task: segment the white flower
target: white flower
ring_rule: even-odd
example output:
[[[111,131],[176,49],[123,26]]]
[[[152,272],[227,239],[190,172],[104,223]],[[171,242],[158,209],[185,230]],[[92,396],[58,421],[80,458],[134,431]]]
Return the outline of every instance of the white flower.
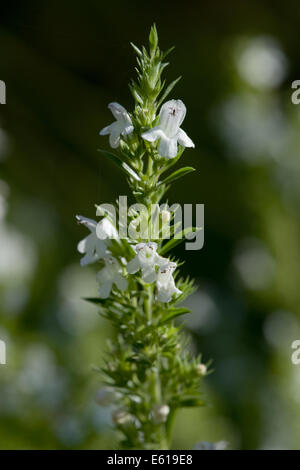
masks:
[[[164,404],[162,405],[158,405],[154,408],[154,412],[153,417],[154,415],[154,419],[157,423],[161,423],[166,422],[168,416],[170,412],[170,409],[168,405]]]
[[[114,102],[108,105],[108,107],[117,121],[114,122],[100,131],[100,135],[110,135],[109,140],[110,144],[112,148],[117,148],[120,143],[120,135],[126,136],[131,133],[134,129],[131,119],[128,113],[125,108],[118,103]]]
[[[186,108],[184,104],[181,100],[170,100],[161,107],[160,114],[160,124],[157,126],[143,133],[142,138],[150,142],[153,142],[160,138],[160,142],[158,152],[161,156],[168,158],[174,158],[177,154],[178,150],[177,145],[178,143],[185,147],[194,147],[194,143],[180,127],[186,115]]]
[[[118,238],[118,234],[115,228],[107,218],[103,218],[99,223],[91,219],[78,215],[77,214],[76,218],[78,222],[86,226],[90,230],[91,234],[79,242],[77,248],[80,253],[85,255],[80,261],[81,265],[84,266],[92,263],[104,257],[107,251],[107,247],[109,244],[109,239],[114,238]]]
[[[118,233],[116,229],[113,224],[112,224],[108,218],[104,217],[101,221],[97,223],[96,232],[97,237],[101,240],[114,239],[118,239]],[[107,243],[109,243],[108,240]]]
[[[118,289],[122,291],[127,289],[128,285],[128,281],[123,277],[122,273],[122,269],[117,259],[111,256],[107,256],[104,258],[105,266],[97,273],[97,281],[100,283],[99,292],[101,298],[108,298],[110,294],[112,288],[114,283]]]
[[[157,274],[154,266],[161,266],[167,262],[167,260],[157,254],[157,244],[154,242],[149,242],[147,243],[140,243],[135,246],[135,250],[137,254],[127,265],[127,270],[129,274],[134,274],[141,269],[142,273],[142,278],[146,283],[150,283],[156,280]]]
[[[170,301],[174,294],[178,295],[182,293],[178,288],[176,288],[174,279],[172,275],[177,266],[175,262],[169,262],[159,269],[157,277],[157,297],[158,301],[166,303]]]

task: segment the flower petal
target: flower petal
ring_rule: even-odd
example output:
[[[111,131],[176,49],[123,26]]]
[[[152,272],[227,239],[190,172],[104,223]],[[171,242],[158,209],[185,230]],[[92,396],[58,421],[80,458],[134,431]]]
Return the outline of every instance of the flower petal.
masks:
[[[137,256],[131,260],[127,265],[127,272],[130,274],[135,274],[140,268],[139,259],[138,261],[138,256]]]
[[[163,131],[161,130],[160,126],[157,126],[145,132],[141,135],[143,139],[149,141],[149,142],[153,142],[160,138],[162,138],[164,135]]]
[[[102,240],[96,240],[95,246],[95,250],[98,257],[98,259],[103,258],[106,254],[107,247],[106,243]]]
[[[123,115],[128,115],[127,111],[126,110],[123,106],[116,102],[111,102],[113,103],[109,103],[108,107],[109,109],[112,113],[116,120],[119,120],[123,118],[125,116]]]
[[[120,122],[119,121],[115,121],[112,125],[111,123],[111,128],[109,140],[110,145],[112,148],[116,148],[119,146],[120,142],[120,135],[122,131],[122,126]]]
[[[95,229],[97,224],[97,222],[93,220],[80,215],[76,215],[76,219],[78,222],[79,223],[87,227],[92,233]]]
[[[100,135],[105,135],[110,134],[109,141],[112,148],[117,148],[120,143],[120,136],[121,134],[125,136],[129,134],[134,130],[130,116],[124,107],[118,103],[114,102],[108,105],[108,107],[111,111],[116,120],[115,122],[104,128],[100,131]]]
[[[143,250],[146,245],[146,243],[142,242],[140,243],[138,243],[134,248],[135,252],[138,253],[142,250]]]
[[[186,108],[184,104],[181,100],[170,100],[165,103],[161,108],[160,113],[160,125],[162,129],[167,136],[171,138],[177,134],[178,130],[184,119],[186,114]]]
[[[157,300],[160,302],[166,303],[170,301],[172,297],[170,294],[167,289],[159,289],[157,295]]]
[[[195,146],[193,142],[182,129],[179,129],[177,136],[179,144],[185,147],[192,147],[194,148]]]
[[[92,254],[89,252],[87,253],[86,253],[84,257],[82,257],[80,261],[80,265],[83,267],[93,263],[97,261],[99,258],[96,254]]]
[[[123,137],[124,136],[128,135],[133,132],[134,128],[132,125],[127,125],[122,132]]]
[[[102,283],[99,288],[99,294],[101,298],[105,298],[104,299],[109,297],[112,287],[112,281],[106,281]]]
[[[161,256],[157,254],[156,253],[155,264],[156,264],[160,267],[164,266],[169,263],[169,260],[168,259]]]
[[[110,124],[110,125],[103,128],[99,133],[101,135],[107,135],[111,133],[111,128],[113,124]]]
[[[161,302],[167,303],[167,302],[171,301],[174,294],[177,296],[182,293],[175,285],[173,278],[172,278],[171,282],[167,285],[162,285],[159,283],[157,283],[157,290],[158,288],[157,296],[157,300]]]
[[[87,237],[85,238],[78,243],[77,248],[78,252],[82,254],[86,253],[87,242],[87,238],[89,237]]]
[[[147,283],[151,283],[155,281],[157,276],[156,273],[155,269],[152,267],[153,268],[148,267],[150,268],[143,270],[143,274],[142,277],[143,281]]]
[[[108,239],[106,238],[113,239],[118,239],[118,233],[116,229],[112,223],[105,217],[97,224],[96,231],[97,237],[101,240]]]
[[[158,153],[162,156],[168,158],[172,158],[176,157],[177,153],[177,139],[175,138],[169,138],[164,135],[165,136],[161,137],[160,144],[158,149]]]
[[[109,138],[109,142],[111,147],[113,148],[117,148],[119,146],[120,142],[120,138],[119,134],[118,136],[111,134]]]
[[[115,279],[115,283],[117,286],[119,290],[123,291],[127,289],[128,285],[128,281],[120,274]]]

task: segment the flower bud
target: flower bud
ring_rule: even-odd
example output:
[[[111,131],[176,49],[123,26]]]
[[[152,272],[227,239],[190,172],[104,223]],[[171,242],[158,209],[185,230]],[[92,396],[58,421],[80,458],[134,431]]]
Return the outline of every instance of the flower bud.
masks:
[[[166,422],[168,416],[170,411],[170,409],[168,405],[164,404],[165,405],[157,405],[154,409],[154,420],[158,423],[162,423]]]
[[[201,363],[202,364],[197,364],[196,366],[196,370],[198,374],[202,375],[206,375],[207,371],[207,369],[206,365]]]
[[[149,38],[150,50],[152,54],[154,53],[158,45],[158,36],[155,24],[151,27]]]

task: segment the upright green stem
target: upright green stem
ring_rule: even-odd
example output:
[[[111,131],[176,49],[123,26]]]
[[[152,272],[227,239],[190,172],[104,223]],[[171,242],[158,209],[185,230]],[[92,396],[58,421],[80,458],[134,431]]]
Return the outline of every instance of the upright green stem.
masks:
[[[167,444],[168,448],[169,448],[171,444],[172,432],[174,422],[176,413],[176,411],[175,409],[171,409],[166,423],[166,434]]]
[[[146,289],[147,291],[147,296],[145,300],[144,307],[145,305],[145,312],[147,319],[147,320],[150,324],[152,321],[152,289],[150,284]]]

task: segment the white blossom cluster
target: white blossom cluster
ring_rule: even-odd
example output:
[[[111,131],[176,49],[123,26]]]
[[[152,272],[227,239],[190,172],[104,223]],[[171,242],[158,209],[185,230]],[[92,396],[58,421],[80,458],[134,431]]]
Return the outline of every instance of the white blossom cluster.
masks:
[[[161,257],[157,252],[157,244],[153,242],[143,243],[138,243],[133,247],[136,254],[134,258],[128,262],[123,258],[119,260],[112,256],[109,247],[112,239],[118,240],[118,232],[111,222],[105,217],[98,223],[91,219],[86,218],[82,216],[77,216],[78,222],[86,226],[91,232],[88,236],[79,242],[78,247],[78,251],[84,255],[81,260],[81,265],[84,266],[102,260],[104,264],[103,268],[97,273],[97,280],[99,283],[99,294],[101,298],[108,298],[114,285],[122,291],[127,289],[128,285],[126,274],[134,274],[141,270],[142,280],[147,283],[151,283],[156,282],[157,290],[157,300],[163,302],[169,302],[172,298],[174,294],[178,295],[182,292],[176,288],[173,273],[177,266],[175,262],[170,262],[168,258]]]
[[[151,142],[159,141],[158,153],[163,157],[168,158],[175,158],[178,152],[178,143],[185,147],[194,147],[194,143],[180,127],[186,115],[186,108],[184,104],[181,100],[168,100],[161,108],[159,118],[159,125],[147,131],[142,133],[141,137],[145,140]],[[117,148],[120,143],[120,139],[121,135],[125,137],[133,132],[134,128],[129,114],[124,107],[117,103],[110,103],[108,106],[116,120],[110,125],[104,128],[100,131],[100,135],[109,135],[110,144],[112,148]]]
[[[165,303],[170,301],[174,295],[178,296],[182,292],[176,287],[173,275],[177,265],[166,258],[161,257],[157,252],[157,244],[153,242],[139,243],[133,247],[136,254],[134,258],[128,262],[124,259],[119,260],[112,256],[109,247],[112,239],[119,240],[118,232],[111,222],[105,217],[99,222],[77,215],[78,222],[86,226],[92,232],[78,244],[78,251],[84,255],[81,260],[81,265],[84,266],[102,260],[104,265],[97,275],[97,279],[99,283],[99,294],[101,298],[108,298],[114,285],[121,291],[128,289],[127,273],[131,275],[141,271],[142,280],[146,283],[156,282],[157,292],[157,300]],[[159,140],[158,153],[164,158],[174,158],[178,152],[178,143],[185,147],[194,147],[194,143],[180,127],[186,115],[186,108],[182,100],[169,100],[161,107],[158,125],[142,133],[141,137],[145,140],[152,142]],[[99,135],[109,135],[109,141],[112,148],[117,148],[120,144],[121,136],[125,137],[132,133],[134,129],[130,115],[123,106],[115,102],[108,105],[116,121],[101,130]]]

